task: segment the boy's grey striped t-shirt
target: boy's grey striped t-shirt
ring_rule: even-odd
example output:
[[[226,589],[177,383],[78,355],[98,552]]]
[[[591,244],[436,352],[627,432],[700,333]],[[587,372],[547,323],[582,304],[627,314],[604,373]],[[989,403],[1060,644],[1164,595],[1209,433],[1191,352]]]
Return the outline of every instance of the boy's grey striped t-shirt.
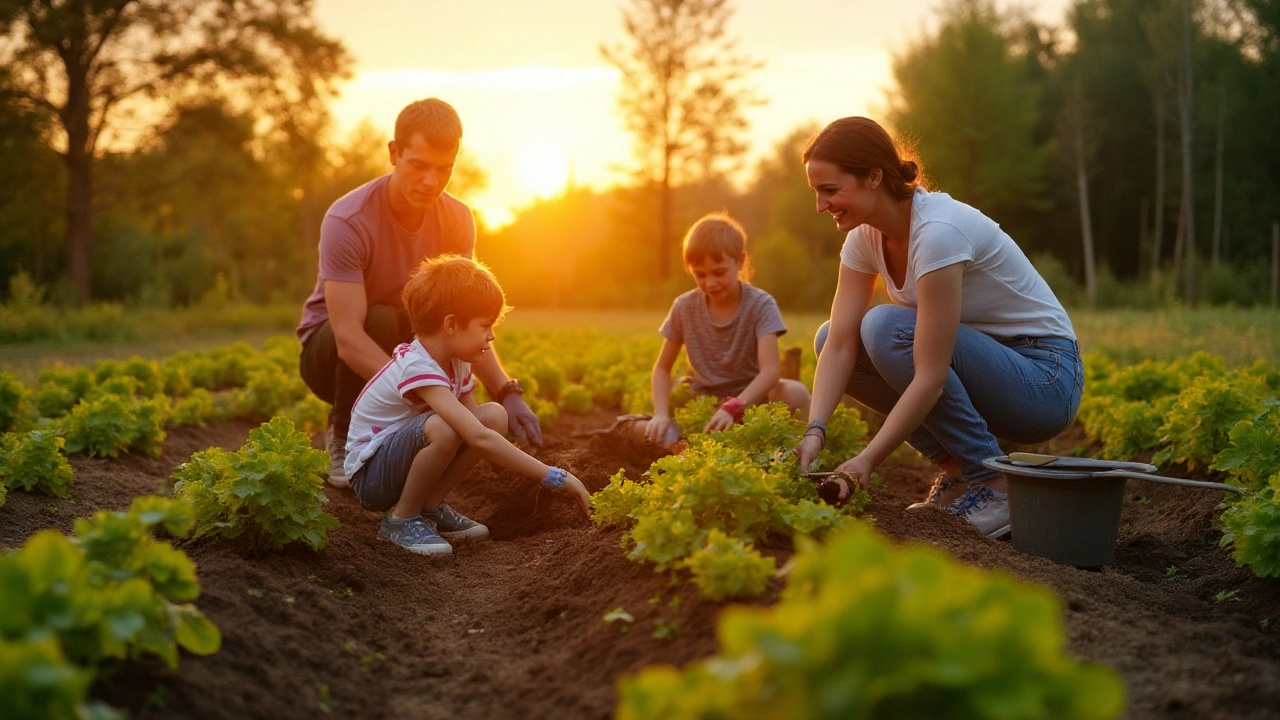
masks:
[[[782,335],[787,331],[775,301],[768,293],[744,282],[738,310],[733,318],[723,323],[717,323],[711,318],[704,295],[698,288],[682,294],[675,300],[660,330],[661,336],[685,346],[693,377],[692,389],[697,393],[722,397],[736,395],[743,391],[759,372],[757,347],[759,338],[771,334]]]

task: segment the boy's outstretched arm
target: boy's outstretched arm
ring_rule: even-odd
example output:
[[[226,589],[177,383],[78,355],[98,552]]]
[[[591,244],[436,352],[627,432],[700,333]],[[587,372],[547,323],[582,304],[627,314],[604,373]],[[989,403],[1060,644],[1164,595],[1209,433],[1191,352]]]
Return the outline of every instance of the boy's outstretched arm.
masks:
[[[522,451],[512,444],[502,435],[484,426],[472,411],[455,397],[450,389],[442,386],[421,387],[412,391],[437,414],[441,416],[466,444],[472,448],[483,458],[503,468],[546,483],[549,478],[555,479],[551,467]],[[590,515],[590,496],[580,481],[571,474],[565,473],[562,489],[572,495],[584,514]]]
[[[757,375],[737,397],[746,407],[766,399],[770,390],[777,384],[780,378],[780,354],[777,334],[771,333],[757,339],[757,360],[759,369]],[[704,428],[704,432],[714,432],[726,429],[732,425],[736,418],[724,409],[719,409]]]
[[[682,346],[680,342],[665,338],[662,347],[652,370],[651,389],[654,412],[652,417],[645,429],[645,438],[652,442],[661,442],[671,421],[670,406],[670,393],[673,385],[672,374],[675,362]]]

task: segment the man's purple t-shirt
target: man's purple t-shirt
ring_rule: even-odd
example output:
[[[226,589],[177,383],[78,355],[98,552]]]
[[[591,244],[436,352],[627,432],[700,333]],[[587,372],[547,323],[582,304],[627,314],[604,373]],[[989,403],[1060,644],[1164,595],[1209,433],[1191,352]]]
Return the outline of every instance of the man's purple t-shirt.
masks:
[[[475,220],[465,204],[445,192],[428,208],[421,227],[414,231],[405,230],[395,219],[390,208],[387,185],[390,175],[384,175],[357,188],[333,203],[324,217],[320,230],[318,275],[315,289],[304,305],[301,322],[297,329],[298,338],[305,342],[328,317],[323,282],[330,280],[363,284],[368,305],[385,304],[395,308],[405,327],[407,322],[401,296],[404,285],[423,260],[449,252],[472,258],[476,236]]]

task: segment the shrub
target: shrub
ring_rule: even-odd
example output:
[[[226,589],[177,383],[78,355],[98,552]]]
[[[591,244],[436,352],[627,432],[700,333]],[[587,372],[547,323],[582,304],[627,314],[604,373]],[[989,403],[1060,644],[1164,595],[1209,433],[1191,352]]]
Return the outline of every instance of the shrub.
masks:
[[[575,383],[568,383],[561,390],[558,405],[562,411],[574,414],[583,414],[591,411],[594,406],[591,392],[585,386]]]
[[[1170,461],[1185,463],[1191,469],[1207,469],[1213,462],[1214,458],[1228,443],[1230,431],[1236,424],[1260,411],[1265,393],[1265,383],[1259,376],[1238,373],[1222,377],[1206,375],[1198,379],[1179,394],[1160,430],[1162,440],[1168,447],[1157,455],[1154,461],[1158,465]]]
[[[235,453],[213,447],[195,454],[175,471],[175,495],[192,501],[195,512],[195,537],[210,535],[230,539],[243,537],[252,550],[274,550],[299,540],[317,551],[327,543],[327,531],[338,527],[337,519],[323,512],[323,505],[329,501],[322,489],[329,469],[329,454],[312,447],[309,438],[295,430],[293,423],[285,417],[277,417],[250,432],[247,443]]]

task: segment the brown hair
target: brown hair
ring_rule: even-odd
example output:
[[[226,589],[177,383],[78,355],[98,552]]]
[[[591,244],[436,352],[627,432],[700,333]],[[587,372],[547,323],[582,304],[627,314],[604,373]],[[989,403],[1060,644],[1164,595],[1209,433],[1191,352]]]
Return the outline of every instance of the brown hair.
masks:
[[[752,272],[749,256],[746,251],[747,236],[745,231],[740,224],[725,213],[712,213],[704,216],[694,223],[685,235],[682,245],[683,257],[686,268],[705,259],[710,259],[718,263],[725,256],[741,262],[739,273],[739,279],[746,281],[750,279]]]
[[[482,263],[454,254],[445,254],[424,260],[402,290],[402,297],[414,334],[429,335],[440,330],[447,315],[454,314],[462,325],[467,325],[475,318],[500,320],[508,309],[503,292],[492,272]]]
[[[443,150],[455,149],[459,146],[462,135],[461,121],[455,109],[447,103],[436,98],[430,98],[413,102],[404,108],[397,117],[394,132],[394,142],[401,148],[408,147],[414,136],[420,134],[427,143],[436,149]]]
[[[895,142],[879,123],[864,117],[848,117],[834,121],[809,140],[801,156],[804,164],[814,159],[834,164],[844,171],[864,180],[874,168],[882,170],[884,187],[896,199],[905,200],[911,197],[916,187],[922,185],[922,171],[917,159],[906,159],[905,155],[915,158],[915,153],[909,148]]]

